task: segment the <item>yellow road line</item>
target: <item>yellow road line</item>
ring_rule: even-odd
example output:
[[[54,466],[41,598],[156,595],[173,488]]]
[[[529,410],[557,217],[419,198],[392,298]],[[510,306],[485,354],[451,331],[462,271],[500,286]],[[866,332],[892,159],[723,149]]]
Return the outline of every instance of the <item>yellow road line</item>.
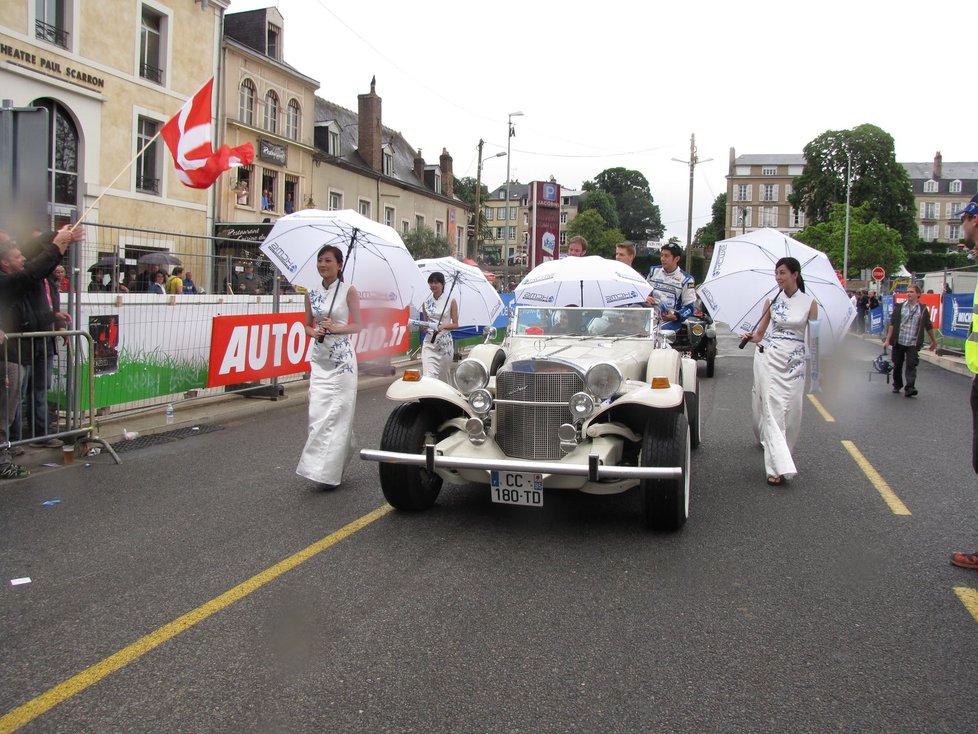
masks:
[[[826,422],[835,422],[834,418],[813,394],[809,393],[808,392],[807,397]]]
[[[6,734],[23,726],[62,702],[92,686],[107,676],[212,615],[257,590],[266,584],[370,524],[390,512],[392,506],[384,505],[352,522],[340,529],[167,624],[31,700],[0,717],[0,734]]]
[[[894,514],[908,516],[912,514],[906,506],[897,496],[878,472],[858,449],[852,441],[843,440],[842,444],[850,454],[857,464],[877,490]]]
[[[966,587],[954,587],[954,592],[973,618],[978,622],[978,590]]]

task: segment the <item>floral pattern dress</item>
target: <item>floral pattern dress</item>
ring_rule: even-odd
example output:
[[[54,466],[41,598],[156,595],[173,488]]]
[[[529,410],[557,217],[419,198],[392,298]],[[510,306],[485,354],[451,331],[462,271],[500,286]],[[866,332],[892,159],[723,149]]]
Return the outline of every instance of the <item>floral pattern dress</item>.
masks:
[[[310,357],[311,367],[309,394],[309,422],[307,439],[295,473],[311,480],[328,485],[337,485],[341,483],[343,472],[354,451],[353,421],[356,404],[358,371],[356,357],[350,335],[326,335],[321,343],[313,338]],[[328,317],[341,326],[347,324],[349,319],[347,297],[350,286],[336,280],[327,288],[317,288],[309,291],[309,298],[314,321],[318,322]]]
[[[797,472],[791,453],[796,443],[800,431],[808,352],[806,340],[809,316],[814,298],[798,289],[790,298],[782,292],[771,305],[769,327],[762,340],[763,352],[757,350],[754,357],[753,416],[755,433],[764,449],[765,467],[768,476],[794,477]]]
[[[450,368],[454,355],[454,341],[450,331],[441,331],[432,343],[430,330],[423,335],[422,350],[422,375],[428,377],[433,377],[447,383],[450,378]],[[443,323],[451,323],[451,310],[448,294],[443,292],[441,298],[435,299],[433,295],[428,298],[423,307],[423,316],[425,320]]]

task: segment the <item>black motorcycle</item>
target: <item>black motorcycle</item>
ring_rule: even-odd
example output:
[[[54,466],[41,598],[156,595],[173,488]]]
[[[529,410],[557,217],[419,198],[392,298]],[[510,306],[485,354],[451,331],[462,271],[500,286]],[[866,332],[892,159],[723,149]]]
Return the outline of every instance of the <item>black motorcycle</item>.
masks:
[[[715,328],[712,318],[705,311],[697,311],[684,321],[681,328],[677,330],[675,340],[672,344],[673,348],[685,353],[694,359],[706,361],[706,376],[712,378],[715,371],[715,362],[717,351],[717,342]]]

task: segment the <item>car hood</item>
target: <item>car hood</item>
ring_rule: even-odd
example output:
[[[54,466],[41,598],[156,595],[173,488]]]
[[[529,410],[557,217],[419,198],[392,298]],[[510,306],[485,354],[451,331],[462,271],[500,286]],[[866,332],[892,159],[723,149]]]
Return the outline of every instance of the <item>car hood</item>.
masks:
[[[615,365],[626,379],[644,379],[647,361],[653,346],[649,339],[554,339],[536,338],[532,339],[513,339],[504,369],[516,369],[522,371],[535,371],[534,366],[555,362],[566,364],[584,373],[596,363],[610,363]]]

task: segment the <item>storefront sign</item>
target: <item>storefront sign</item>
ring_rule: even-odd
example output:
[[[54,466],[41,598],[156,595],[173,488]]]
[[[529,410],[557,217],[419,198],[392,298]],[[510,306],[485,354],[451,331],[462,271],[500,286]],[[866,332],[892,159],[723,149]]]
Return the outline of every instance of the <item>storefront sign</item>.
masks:
[[[287,166],[287,150],[285,146],[265,139],[259,139],[259,159],[277,164],[283,166]]]
[[[560,208],[560,185],[552,182],[531,182],[530,187],[531,215],[531,229],[532,235],[530,265],[532,267],[556,258],[559,230]]]
[[[54,58],[39,54],[33,50],[21,48],[0,42],[0,56],[4,56],[23,66],[30,66],[50,76],[62,77],[74,83],[82,84],[99,89],[105,89],[105,82],[104,78],[96,76],[70,65],[66,61],[56,57]]]

